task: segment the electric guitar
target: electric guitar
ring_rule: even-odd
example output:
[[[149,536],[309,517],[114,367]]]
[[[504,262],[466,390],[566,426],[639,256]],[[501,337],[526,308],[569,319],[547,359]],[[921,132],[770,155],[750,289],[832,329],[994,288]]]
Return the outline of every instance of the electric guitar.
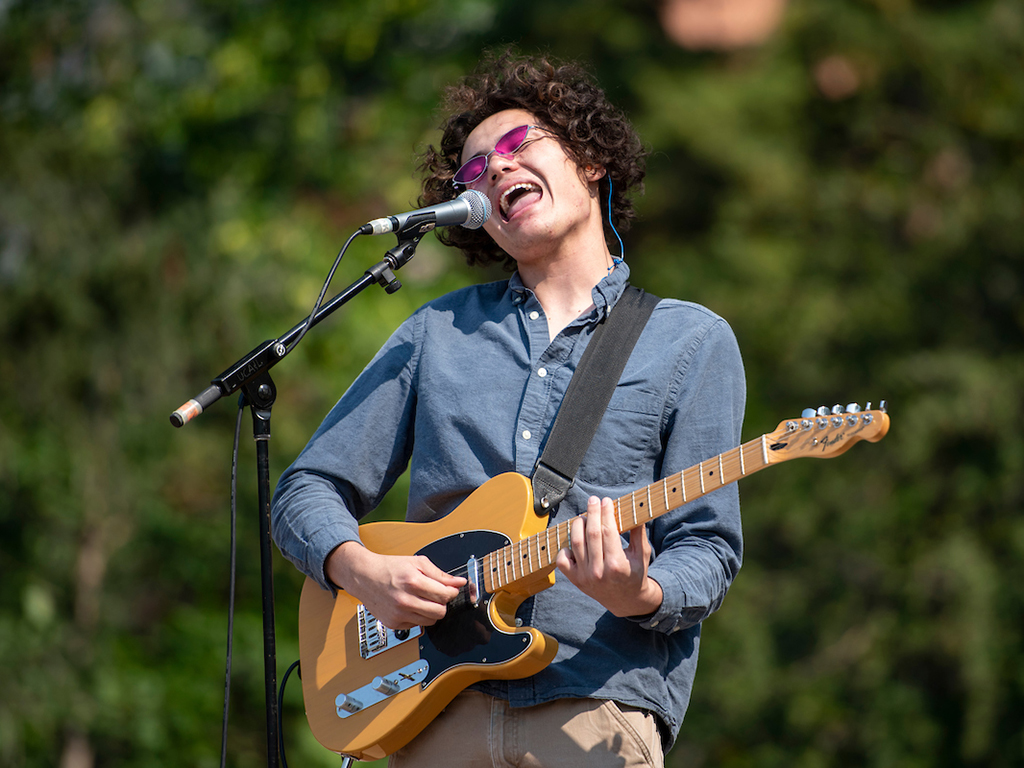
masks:
[[[307,578],[299,604],[299,636],[302,686],[308,721],[316,739],[327,749],[360,760],[378,760],[407,744],[464,688],[483,679],[518,679],[537,673],[554,659],[558,642],[532,627],[516,625],[515,612],[524,599],[554,584],[555,555],[568,544],[570,520],[551,527],[534,512],[531,480],[516,473],[506,473],[488,480],[446,517],[430,523],[381,522],[360,526],[361,543],[376,553],[396,555],[424,554],[441,569],[466,577],[468,582],[448,608],[446,617],[433,626],[394,631],[385,627],[354,598],[342,590],[335,597]],[[861,439],[874,443],[884,437],[890,424],[884,401],[878,410],[862,410],[856,405],[804,412],[803,417],[782,422],[770,433],[626,495],[614,502],[619,531],[628,531],[705,494],[775,464],[801,457],[829,458],[840,455]]]

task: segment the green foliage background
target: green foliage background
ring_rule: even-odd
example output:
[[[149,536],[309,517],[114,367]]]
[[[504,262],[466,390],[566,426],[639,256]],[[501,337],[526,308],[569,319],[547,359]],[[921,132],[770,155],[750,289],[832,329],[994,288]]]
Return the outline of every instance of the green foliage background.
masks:
[[[367,219],[414,206],[414,152],[436,136],[435,107],[441,87],[473,67],[482,48],[510,42],[587,62],[654,149],[640,221],[626,239],[635,282],[655,292],[702,302],[731,320],[744,352],[749,382],[747,440],[812,405],[888,399],[893,422],[888,438],[829,462],[796,462],[743,481],[747,563],[722,612],[707,623],[694,701],[669,765],[690,768],[1024,766],[1024,449],[1021,392],[1024,381],[1024,76],[1024,7],[1014,0],[795,0],[778,32],[762,46],[731,53],[691,53],[667,41],[654,3],[637,0],[381,0],[374,2],[292,0],[3,0],[0,8],[0,766],[212,766],[218,763],[227,590],[228,490],[234,409],[224,401],[184,430],[172,430],[166,416],[242,353],[304,317],[341,242]],[[399,276],[406,287],[391,297],[374,288],[317,329],[274,374],[279,390],[271,454],[276,478],[338,395],[402,318],[431,296],[492,275],[471,272],[431,239]],[[241,457],[239,599],[229,761],[234,766],[265,765],[258,557],[251,440]],[[282,670],[297,654],[295,615],[301,577],[281,560],[276,571],[279,659]],[[307,733],[297,681],[286,697],[284,735],[292,765],[336,765]],[[827,98],[817,78],[829,57],[840,57],[857,73],[854,90]],[[351,283],[391,245],[379,239],[354,246],[334,284]],[[381,513],[400,514],[400,491]]]

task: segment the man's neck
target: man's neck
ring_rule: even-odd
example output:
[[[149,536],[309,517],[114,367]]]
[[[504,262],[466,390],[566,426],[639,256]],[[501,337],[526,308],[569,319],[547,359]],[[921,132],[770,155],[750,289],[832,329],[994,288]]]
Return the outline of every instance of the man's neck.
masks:
[[[593,306],[592,290],[608,273],[613,260],[605,247],[597,251],[574,258],[553,261],[547,261],[540,265],[520,265],[520,276],[526,286],[532,289],[537,299],[543,308],[548,320],[549,336],[552,340],[562,329]]]

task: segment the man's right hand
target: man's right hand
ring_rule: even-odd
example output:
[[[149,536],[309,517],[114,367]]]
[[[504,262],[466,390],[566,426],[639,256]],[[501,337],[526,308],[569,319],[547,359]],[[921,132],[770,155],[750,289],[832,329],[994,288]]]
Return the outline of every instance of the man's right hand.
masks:
[[[388,628],[395,630],[432,625],[445,616],[447,604],[457,596],[459,588],[466,583],[466,579],[453,576],[443,571],[424,556],[394,556],[374,553],[355,541],[347,541],[336,548],[327,558],[324,571],[329,580],[362,602],[370,612]]]

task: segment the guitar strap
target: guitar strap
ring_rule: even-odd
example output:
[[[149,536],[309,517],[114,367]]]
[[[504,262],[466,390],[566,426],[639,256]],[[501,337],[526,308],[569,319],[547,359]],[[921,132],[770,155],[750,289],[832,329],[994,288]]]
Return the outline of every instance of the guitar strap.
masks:
[[[548,515],[565,497],[602,418],[630,354],[659,298],[627,283],[623,293],[611,312],[599,323],[571,379],[545,447],[532,476],[535,512],[539,516]]]

